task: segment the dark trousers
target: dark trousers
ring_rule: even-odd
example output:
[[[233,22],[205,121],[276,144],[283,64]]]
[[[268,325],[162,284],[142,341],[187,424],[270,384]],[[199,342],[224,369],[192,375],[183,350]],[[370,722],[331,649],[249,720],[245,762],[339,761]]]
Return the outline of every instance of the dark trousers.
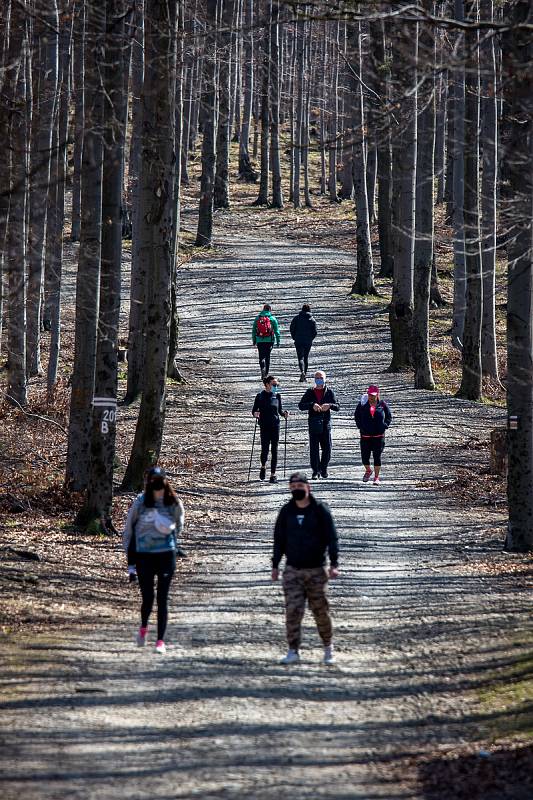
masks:
[[[261,465],[266,465],[269,452],[271,448],[271,472],[275,473],[277,465],[278,455],[279,431],[279,426],[271,427],[260,428],[261,448]]]
[[[309,355],[311,348],[311,344],[307,344],[295,343],[295,345],[300,371],[306,374],[308,369],[308,361]]]
[[[373,457],[375,466],[381,466],[381,455],[385,445],[385,441],[384,437],[372,437],[370,438],[361,438],[361,456],[363,465],[369,465],[371,454]]]
[[[263,377],[269,374],[270,366],[270,361],[271,351],[273,347],[273,342],[258,342],[257,345],[260,369]]]
[[[331,429],[328,427],[320,432],[309,430],[310,462],[311,468],[313,473],[321,473],[326,471],[331,457],[332,442],[331,437]]]
[[[153,607],[154,599],[154,582],[157,575],[157,639],[164,639],[168,616],[168,597],[170,586],[175,569],[176,560],[174,550],[160,553],[137,553],[136,562],[139,585],[142,597],[141,614],[141,625],[146,628]]]

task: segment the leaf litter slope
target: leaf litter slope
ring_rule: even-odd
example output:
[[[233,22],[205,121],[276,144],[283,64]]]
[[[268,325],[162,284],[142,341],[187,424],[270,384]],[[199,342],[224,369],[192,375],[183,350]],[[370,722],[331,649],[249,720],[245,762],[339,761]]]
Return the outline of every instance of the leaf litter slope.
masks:
[[[489,735],[487,725],[498,722],[498,714],[484,712],[475,698],[488,673],[509,663],[509,629],[516,658],[525,646],[527,603],[508,579],[489,577],[474,567],[478,559],[500,560],[503,518],[494,512],[472,512],[417,484],[420,479],[440,480],[453,469],[449,447],[439,457],[438,442],[460,443],[470,435],[483,434],[493,425],[497,410],[410,389],[409,377],[385,373],[390,357],[384,307],[358,304],[347,296],[354,264],[348,253],[233,235],[217,252],[182,267],[182,356],[188,364],[210,355],[211,390],[169,408],[169,428],[173,436],[197,423],[218,453],[217,480],[197,478],[205,505],[188,534],[197,569],[174,585],[167,657],[157,660],[151,647],[139,652],[130,644],[139,602],[133,594],[128,618],[98,627],[83,640],[54,632],[10,651],[4,674],[9,691],[3,704],[6,796],[32,798],[259,798],[416,798],[426,796],[417,779],[417,759],[449,752]],[[261,385],[250,334],[252,318],[265,300],[272,303],[284,335],[281,349],[273,352],[272,370],[280,380],[285,407],[289,410],[287,469],[307,467],[306,421],[295,408],[302,392],[294,352],[287,335],[290,319],[305,300],[311,303],[321,332],[311,355],[311,369],[324,368],[342,407],[335,417],[331,477],[314,489],[334,510],[341,541],[341,577],[330,586],[339,665],[325,669],[313,622],[306,616],[302,665],[288,670],[276,663],[284,648],[281,588],[269,582],[271,532],[276,513],[287,494],[286,485],[259,484],[257,439],[251,483],[246,482],[253,427],[250,406]],[[379,383],[394,412],[394,424],[386,443],[383,487],[363,486],[353,416],[356,400],[370,381]]]

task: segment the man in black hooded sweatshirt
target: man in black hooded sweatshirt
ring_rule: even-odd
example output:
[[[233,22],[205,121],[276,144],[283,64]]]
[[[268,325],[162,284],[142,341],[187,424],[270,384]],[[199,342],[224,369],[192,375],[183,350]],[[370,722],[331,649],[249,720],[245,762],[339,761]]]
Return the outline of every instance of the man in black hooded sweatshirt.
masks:
[[[293,319],[290,326],[290,333],[295,345],[300,371],[300,382],[305,382],[308,368],[308,359],[312,344],[317,334],[316,322],[311,313],[311,309],[309,304],[305,303],[302,307],[302,309]]]

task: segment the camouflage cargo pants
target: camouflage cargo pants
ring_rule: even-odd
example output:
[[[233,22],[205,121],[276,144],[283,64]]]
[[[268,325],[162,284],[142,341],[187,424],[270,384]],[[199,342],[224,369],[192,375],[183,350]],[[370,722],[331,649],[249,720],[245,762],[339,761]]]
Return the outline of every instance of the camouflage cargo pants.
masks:
[[[332,636],[332,626],[327,595],[328,578],[324,567],[304,569],[297,569],[287,565],[283,573],[283,588],[285,596],[286,616],[286,627],[288,646],[298,651],[301,639],[301,625],[307,601],[315,619],[319,634],[325,646],[331,645]]]

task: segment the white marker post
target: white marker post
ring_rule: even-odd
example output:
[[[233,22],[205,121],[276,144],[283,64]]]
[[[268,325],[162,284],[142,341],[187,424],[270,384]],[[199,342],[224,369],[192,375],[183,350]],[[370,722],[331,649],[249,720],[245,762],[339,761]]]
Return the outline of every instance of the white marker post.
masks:
[[[93,397],[92,404],[94,408],[103,409],[100,427],[101,433],[105,435],[109,434],[109,425],[116,423],[117,399],[109,397]]]

